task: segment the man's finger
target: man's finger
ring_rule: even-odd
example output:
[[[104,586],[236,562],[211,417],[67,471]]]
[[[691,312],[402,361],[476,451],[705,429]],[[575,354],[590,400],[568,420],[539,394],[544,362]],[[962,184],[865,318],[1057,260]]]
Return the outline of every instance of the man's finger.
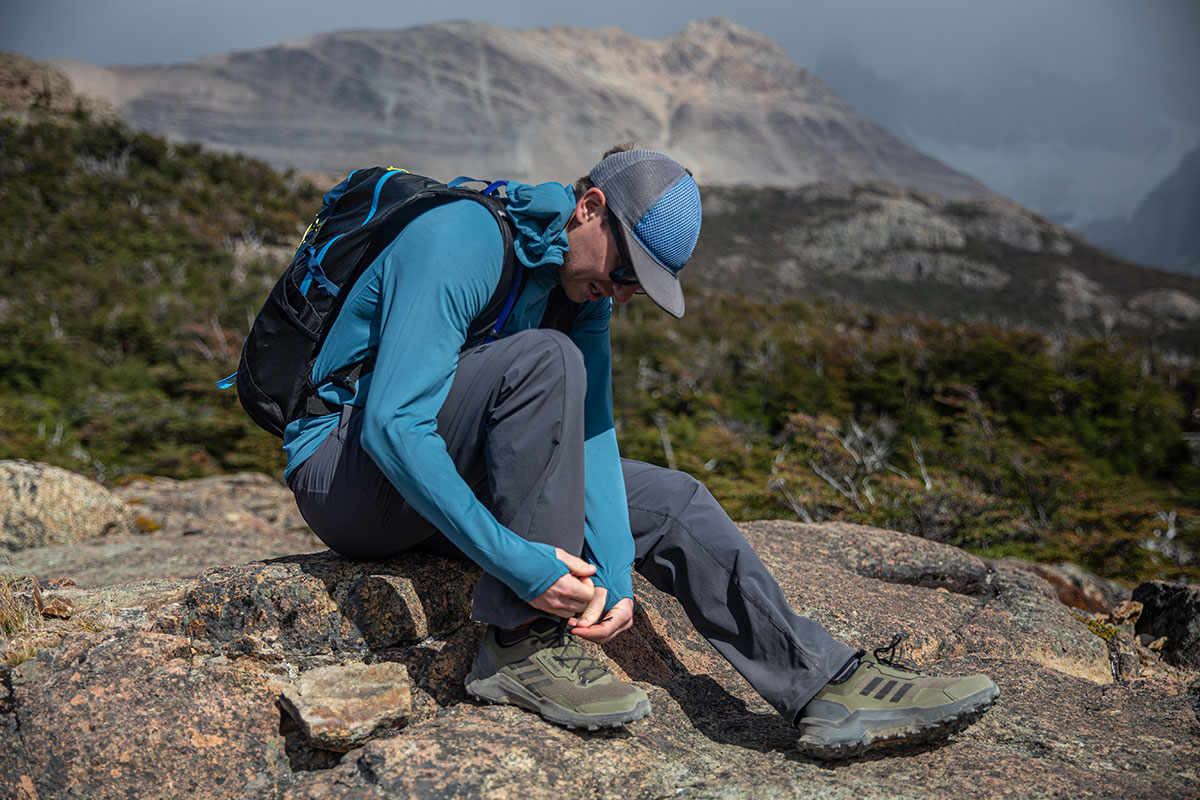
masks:
[[[604,611],[607,594],[607,590],[602,587],[596,589],[594,594],[590,602],[579,618],[579,626],[586,627],[593,625],[599,620]]]
[[[567,566],[573,576],[582,578],[594,574],[596,569],[594,565],[580,558],[570,554],[560,548],[556,548],[557,557]]]
[[[587,627],[580,626],[571,630],[573,634],[585,639],[600,643],[606,642],[622,630],[621,623],[617,620],[606,618],[603,622]]]

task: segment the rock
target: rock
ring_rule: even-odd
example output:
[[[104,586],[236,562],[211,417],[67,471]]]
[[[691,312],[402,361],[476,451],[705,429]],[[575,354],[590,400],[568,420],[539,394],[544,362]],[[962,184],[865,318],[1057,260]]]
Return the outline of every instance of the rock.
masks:
[[[1123,603],[1113,609],[1110,615],[1113,624],[1121,626],[1134,626],[1139,618],[1144,608],[1143,604],[1130,600]]]
[[[1103,285],[1078,270],[1068,267],[1059,269],[1053,280],[1053,291],[1057,299],[1060,312],[1068,321],[1093,320],[1107,331],[1119,323],[1144,324],[1145,319],[1136,313],[1124,309],[1116,297],[1107,291]]]
[[[68,598],[59,596],[53,596],[47,598],[44,602],[41,612],[43,616],[48,618],[67,619],[71,617],[74,607],[73,601]]]
[[[1175,289],[1154,289],[1139,294],[1128,302],[1131,308],[1167,325],[1185,325],[1200,319],[1200,300],[1192,296]]]
[[[1060,601],[1065,605],[1091,613],[1108,614],[1130,598],[1130,590],[1114,582],[1090,573],[1076,565],[1065,562],[1056,564],[1035,563],[1025,562],[1018,559],[1003,559],[989,562],[1029,570],[1050,583]]]
[[[280,713],[275,703],[276,694],[265,679],[228,665],[200,662],[186,638],[141,632],[69,635],[58,648],[14,668],[11,679],[20,731],[20,767],[14,778],[33,784],[40,800],[63,797],[116,798],[136,797],[189,798],[274,797],[290,782],[291,774],[278,730]]]
[[[1172,664],[1193,669],[1200,669],[1200,586],[1192,586],[1155,581],[1140,584],[1133,592],[1133,599],[1144,606],[1135,628],[1139,634],[1146,633],[1156,638],[1165,636],[1168,640],[1161,647],[1163,659]]]
[[[101,485],[64,469],[41,463],[24,461],[0,461],[0,549],[16,551],[49,545],[72,545],[98,537],[132,533],[134,529],[133,519],[124,503]]]
[[[302,674],[296,682],[283,691],[282,698],[284,707],[298,722],[312,745],[319,748],[343,752],[362,745],[369,739],[398,730],[406,724],[412,707],[411,690],[407,671],[402,664],[383,662],[369,665],[358,663],[317,668]]]

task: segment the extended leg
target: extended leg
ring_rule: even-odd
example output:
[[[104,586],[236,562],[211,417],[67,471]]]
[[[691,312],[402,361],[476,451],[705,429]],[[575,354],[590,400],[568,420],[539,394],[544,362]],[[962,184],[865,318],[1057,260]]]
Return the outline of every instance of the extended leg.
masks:
[[[623,459],[623,468],[636,551],[635,568],[658,589],[676,596],[696,629],[748,680],[757,692],[793,723],[803,707],[856,652],[833,638],[819,623],[793,613],[780,588],[730,518],[701,483],[685,473]]]

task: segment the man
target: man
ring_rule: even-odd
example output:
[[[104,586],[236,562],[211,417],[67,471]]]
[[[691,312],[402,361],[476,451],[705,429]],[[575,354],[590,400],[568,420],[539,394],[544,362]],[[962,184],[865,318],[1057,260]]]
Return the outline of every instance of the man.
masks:
[[[630,627],[633,613],[632,568],[679,600],[697,629],[779,712],[802,729],[801,748],[825,758],[858,752],[880,741],[924,739],[965,724],[991,705],[999,690],[983,675],[955,681],[905,673],[834,640],[819,624],[793,614],[775,581],[707,490],[689,475],[619,458],[612,416],[609,322],[612,304],[642,293],[676,318],[685,312],[678,274],[696,246],[701,220],[700,194],[689,172],[666,156],[652,151],[616,148],[574,186],[509,184],[507,212],[515,229],[515,253],[528,275],[498,340],[462,351],[468,328],[496,288],[504,256],[501,232],[491,212],[468,198],[435,207],[408,224],[353,285],[312,369],[322,397],[343,411],[294,421],[285,431],[286,475],[306,520],[328,546],[349,558],[382,558],[406,552],[430,552],[469,558],[485,570],[475,589],[472,614],[488,627],[465,688],[481,701],[518,704],[567,727],[616,727],[651,713],[646,692],[615,677],[588,656],[576,639],[605,642]],[[352,390],[321,381],[373,353],[374,367]],[[568,314],[567,334],[541,328],[549,305]],[[556,289],[566,295],[567,306],[552,299]]]

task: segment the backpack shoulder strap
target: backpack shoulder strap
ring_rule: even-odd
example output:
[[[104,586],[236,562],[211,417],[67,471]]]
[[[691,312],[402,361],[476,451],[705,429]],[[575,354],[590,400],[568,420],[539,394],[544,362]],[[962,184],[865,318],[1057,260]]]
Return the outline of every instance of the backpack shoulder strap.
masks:
[[[491,297],[470,325],[462,351],[493,339],[503,325],[524,282],[525,274],[523,266],[515,256],[514,227],[502,199],[468,190],[456,190],[452,189],[443,193],[449,196],[441,199],[446,202],[461,198],[475,200],[490,210],[498,223],[502,238],[503,250],[501,275]],[[373,353],[365,359],[328,376],[327,381],[353,392],[359,377],[374,370],[375,358]],[[319,416],[337,411],[339,407],[329,404],[316,394],[316,386],[312,386],[306,394],[305,402],[306,416]]]
[[[473,347],[497,337],[524,283],[525,273],[524,267],[515,256],[514,235],[515,227],[504,206],[504,202],[490,195],[478,194],[476,198],[496,216],[504,244],[501,276],[493,293],[485,307],[469,326],[463,350]]]

